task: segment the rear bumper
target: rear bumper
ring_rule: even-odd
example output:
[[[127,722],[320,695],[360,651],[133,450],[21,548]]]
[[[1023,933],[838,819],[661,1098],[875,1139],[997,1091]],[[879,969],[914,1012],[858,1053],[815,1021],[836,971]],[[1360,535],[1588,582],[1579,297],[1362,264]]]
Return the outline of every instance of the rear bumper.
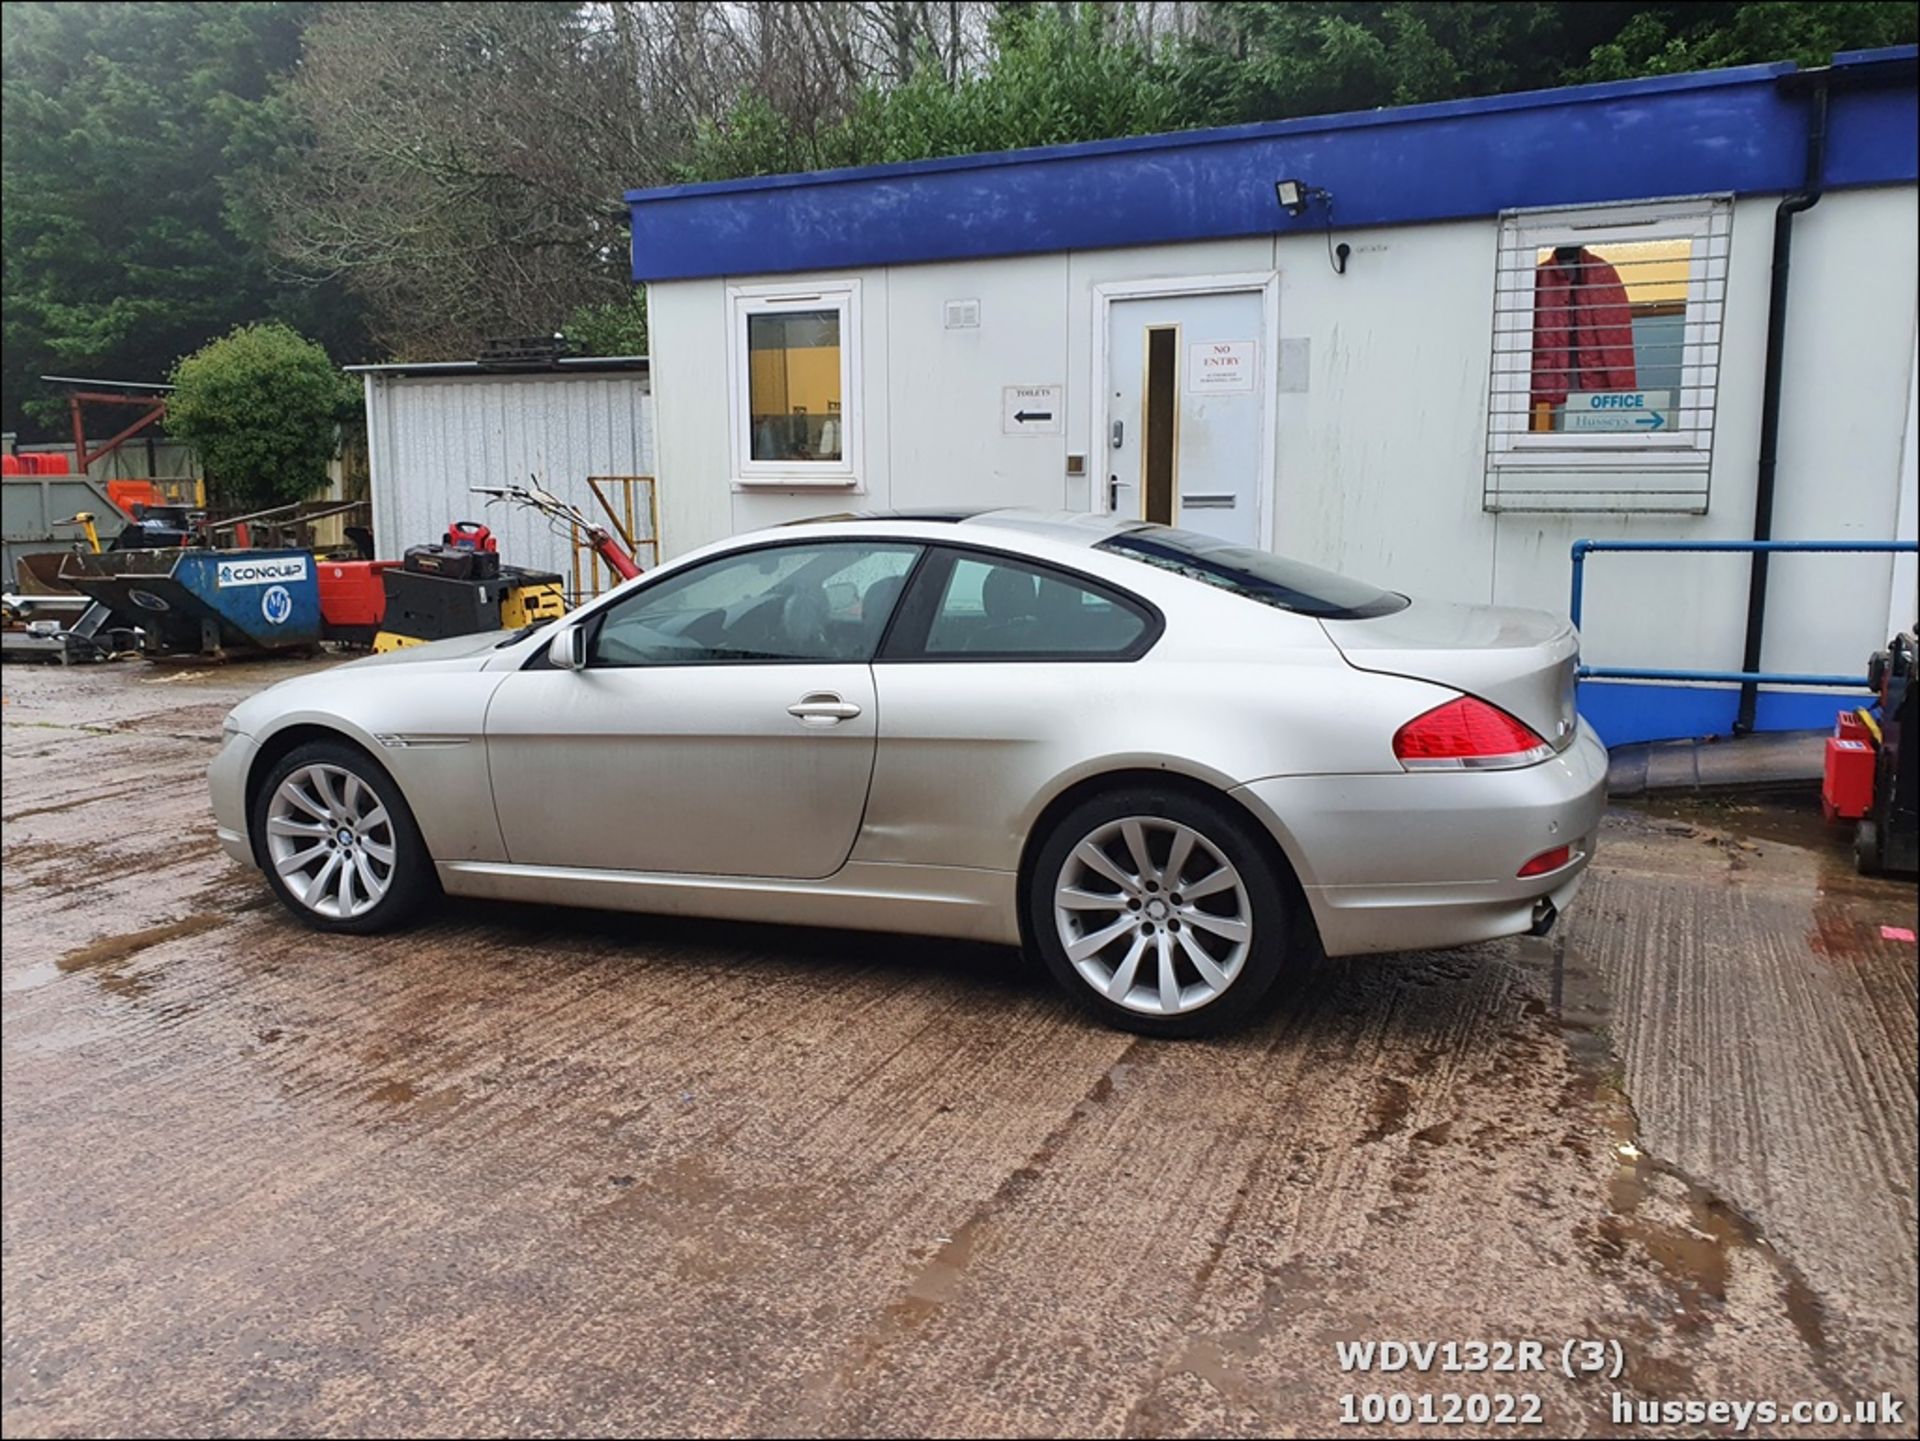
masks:
[[[1536,902],[1544,897],[1563,911],[1573,898],[1592,854],[1605,801],[1607,752],[1583,721],[1568,749],[1550,760],[1519,770],[1274,778],[1241,786],[1233,793],[1266,822],[1295,865],[1328,955],[1452,947],[1529,931]],[[1550,873],[1521,879],[1515,874],[1528,860],[1565,843],[1575,852],[1568,864]]]
[[[226,738],[209,769],[209,787],[218,840],[225,851],[235,859],[249,866],[256,864],[247,832],[245,787],[247,776],[258,747],[250,737],[234,733]]]

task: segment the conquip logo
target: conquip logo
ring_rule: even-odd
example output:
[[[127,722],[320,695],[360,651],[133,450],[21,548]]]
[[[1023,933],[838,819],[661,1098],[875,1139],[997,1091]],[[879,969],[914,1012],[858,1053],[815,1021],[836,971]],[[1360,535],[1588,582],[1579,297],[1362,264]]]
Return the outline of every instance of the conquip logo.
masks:
[[[245,586],[306,580],[308,573],[308,560],[303,556],[224,560],[217,563],[216,582],[218,587]]]

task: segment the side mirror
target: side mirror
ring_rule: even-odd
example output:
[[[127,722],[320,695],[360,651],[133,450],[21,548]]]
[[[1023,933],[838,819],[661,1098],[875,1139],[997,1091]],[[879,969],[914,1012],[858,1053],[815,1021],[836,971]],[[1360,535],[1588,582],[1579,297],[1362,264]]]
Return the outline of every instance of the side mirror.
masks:
[[[552,637],[547,650],[548,659],[555,668],[570,671],[579,671],[585,669],[587,661],[585,631],[580,625],[564,626]]]

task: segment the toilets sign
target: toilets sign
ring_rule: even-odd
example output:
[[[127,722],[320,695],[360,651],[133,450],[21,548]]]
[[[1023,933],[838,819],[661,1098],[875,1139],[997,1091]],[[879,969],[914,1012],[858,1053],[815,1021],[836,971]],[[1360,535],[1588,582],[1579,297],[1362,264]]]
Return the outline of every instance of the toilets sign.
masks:
[[[1569,393],[1564,410],[1563,432],[1667,434],[1674,428],[1671,391],[1617,391],[1609,392]]]

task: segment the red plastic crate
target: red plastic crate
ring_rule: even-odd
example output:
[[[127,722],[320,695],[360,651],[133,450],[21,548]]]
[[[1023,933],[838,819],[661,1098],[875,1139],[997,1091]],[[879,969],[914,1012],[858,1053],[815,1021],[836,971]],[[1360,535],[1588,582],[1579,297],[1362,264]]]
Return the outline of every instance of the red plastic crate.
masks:
[[[155,507],[162,503],[161,494],[150,480],[142,479],[108,480],[106,487],[109,498],[122,513],[132,518],[134,506]]]
[[[398,564],[394,561],[336,561],[322,560],[317,562],[319,598],[322,617],[327,624],[337,626],[378,626],[384,617],[385,595],[381,572]]]
[[[1822,792],[1823,813],[1828,821],[1856,819],[1865,814],[1871,805],[1875,766],[1875,748],[1869,740],[1835,736],[1826,740]]]

